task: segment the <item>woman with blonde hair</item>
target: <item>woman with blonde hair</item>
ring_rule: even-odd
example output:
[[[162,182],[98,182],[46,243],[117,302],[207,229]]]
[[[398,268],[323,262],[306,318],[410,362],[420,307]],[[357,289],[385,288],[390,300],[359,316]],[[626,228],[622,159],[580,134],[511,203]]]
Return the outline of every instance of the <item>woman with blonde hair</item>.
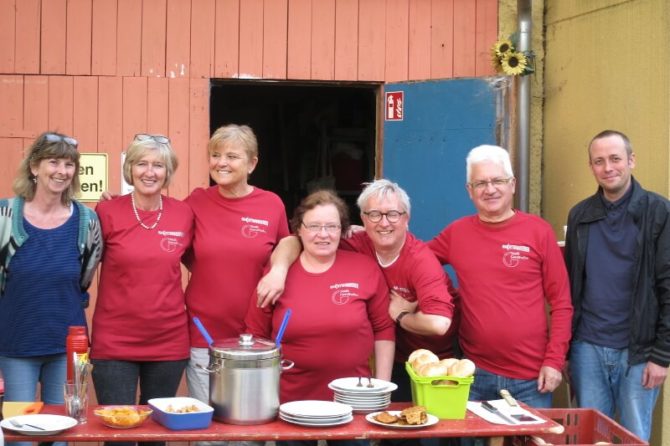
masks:
[[[230,124],[216,130],[209,141],[208,148],[210,177],[216,184],[206,189],[195,189],[186,200],[193,210],[195,217],[195,231],[192,249],[185,261],[192,273],[186,292],[186,299],[189,315],[199,317],[215,340],[238,337],[244,327],[244,319],[250,301],[273,249],[279,240],[289,233],[284,204],[277,195],[249,184],[249,178],[258,164],[258,143],[254,133],[249,126]],[[209,361],[208,344],[191,321],[190,328],[191,360],[187,369],[187,379],[190,395],[204,402],[209,402],[209,375],[195,365],[207,365]]]
[[[92,375],[99,404],[136,404],[138,383],[140,391],[139,404],[146,404],[150,398],[175,396],[189,356],[189,338],[181,271],[181,257],[191,243],[193,230],[193,214],[189,206],[182,201],[166,196],[161,193],[169,184],[178,165],[177,158],[168,138],[162,135],[137,134],[128,148],[123,167],[124,180],[135,188],[130,194],[99,203],[96,209],[100,218],[105,248],[101,270],[99,291],[93,321],[91,356],[94,367]]]
[[[0,200],[0,369],[5,379],[5,401],[35,401],[37,384],[41,383],[41,400],[48,404],[63,404],[63,384],[66,379],[66,354],[65,341],[69,326],[86,324],[84,310],[88,305],[88,290],[102,253],[100,226],[95,212],[73,199],[79,188],[79,156],[77,140],[61,133],[44,132],[35,139],[21,164],[13,186],[16,197]]]

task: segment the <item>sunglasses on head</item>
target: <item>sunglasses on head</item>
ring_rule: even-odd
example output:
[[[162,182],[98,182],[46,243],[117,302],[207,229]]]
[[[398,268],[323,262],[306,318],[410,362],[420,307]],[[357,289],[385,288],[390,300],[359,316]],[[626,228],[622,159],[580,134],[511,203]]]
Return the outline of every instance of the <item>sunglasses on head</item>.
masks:
[[[46,133],[44,136],[45,140],[52,143],[60,142],[64,142],[76,148],[78,145],[78,141],[74,138],[53,133]]]
[[[148,134],[140,133],[142,134],[136,134],[134,139],[136,140],[134,141],[143,141],[152,140],[160,144],[168,144],[170,143],[170,139],[166,136],[162,135],[158,135]]]

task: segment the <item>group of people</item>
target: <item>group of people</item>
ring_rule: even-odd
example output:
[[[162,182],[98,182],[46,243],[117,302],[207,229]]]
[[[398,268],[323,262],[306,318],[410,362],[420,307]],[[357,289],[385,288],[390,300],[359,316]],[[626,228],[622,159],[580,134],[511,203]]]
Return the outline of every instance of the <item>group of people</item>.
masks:
[[[411,351],[426,347],[442,358],[462,355],[477,364],[470,400],[497,399],[502,388],[532,407],[551,407],[553,393],[567,372],[580,407],[596,407],[645,440],[650,437],[652,412],[670,361],[670,203],[660,195],[644,190],[632,175],[636,157],[625,134],[609,130],[597,134],[588,146],[588,163],[598,184],[597,192],[570,210],[564,257],[549,223],[513,207],[516,182],[507,150],[486,144],[472,149],[466,159],[467,191],[478,213],[455,220],[431,241],[424,243],[409,232],[410,198],[399,185],[383,178],[367,184],[358,199],[363,228],[350,228],[347,206],[333,191],[321,190],[307,195],[296,209],[288,227],[284,206],[277,195],[250,185],[249,177],[258,164],[258,144],[250,127],[229,125],[217,129],[208,144],[210,177],[216,185],[194,190],[183,202],[162,194],[179,164],[166,136],[139,133],[128,148],[123,171],[125,180],[135,188],[131,194],[99,202],[95,213],[72,199],[78,186],[77,140],[51,131],[40,135],[29,150],[15,183],[16,198],[0,201],[0,367],[6,380],[6,400],[33,400],[38,380],[45,403],[61,403],[65,369],[65,337],[69,325],[84,325],[89,286],[99,261],[103,260],[91,335],[91,354],[96,395],[101,404],[135,404],[139,382],[140,405],[155,397],[174,396],[185,369],[190,395],[208,402],[209,376],[200,366],[209,362],[208,344],[191,321],[197,315],[215,339],[235,338],[244,331],[273,340],[288,309],[293,312],[282,342],[282,354],[296,365],[282,374],[280,400],[333,399],[327,383],[342,376],[373,376],[399,384],[393,400],[410,401],[411,386],[403,365]],[[441,265],[451,265],[456,273],[457,290]],[[181,264],[191,272],[183,292]]]

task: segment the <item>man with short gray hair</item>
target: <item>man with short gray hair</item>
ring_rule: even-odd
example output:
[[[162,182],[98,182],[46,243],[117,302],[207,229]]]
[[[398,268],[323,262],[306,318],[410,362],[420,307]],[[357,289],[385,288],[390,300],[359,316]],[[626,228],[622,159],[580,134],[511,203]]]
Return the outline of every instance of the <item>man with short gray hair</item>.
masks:
[[[458,333],[460,344],[465,356],[475,362],[477,369],[470,393],[470,400],[497,400],[501,389],[507,389],[518,399],[533,407],[551,407],[552,391],[559,385],[569,343],[572,312],[567,275],[563,259],[551,226],[539,217],[513,209],[515,181],[508,152],[501,147],[484,145],[472,149],[467,158],[467,191],[478,213],[461,218],[448,225],[429,245],[440,261],[453,267],[458,280],[461,309],[461,319]],[[550,320],[545,314],[545,304],[550,306]]]

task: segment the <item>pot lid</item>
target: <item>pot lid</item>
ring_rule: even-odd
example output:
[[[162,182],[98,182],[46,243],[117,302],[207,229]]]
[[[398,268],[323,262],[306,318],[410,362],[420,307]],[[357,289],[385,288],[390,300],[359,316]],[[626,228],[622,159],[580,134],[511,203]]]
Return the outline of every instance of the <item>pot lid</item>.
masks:
[[[251,334],[242,334],[237,338],[229,338],[221,341],[217,341],[210,345],[210,353],[213,357],[226,359],[249,360],[277,358],[280,354],[279,349],[274,342],[266,339],[253,337]]]

